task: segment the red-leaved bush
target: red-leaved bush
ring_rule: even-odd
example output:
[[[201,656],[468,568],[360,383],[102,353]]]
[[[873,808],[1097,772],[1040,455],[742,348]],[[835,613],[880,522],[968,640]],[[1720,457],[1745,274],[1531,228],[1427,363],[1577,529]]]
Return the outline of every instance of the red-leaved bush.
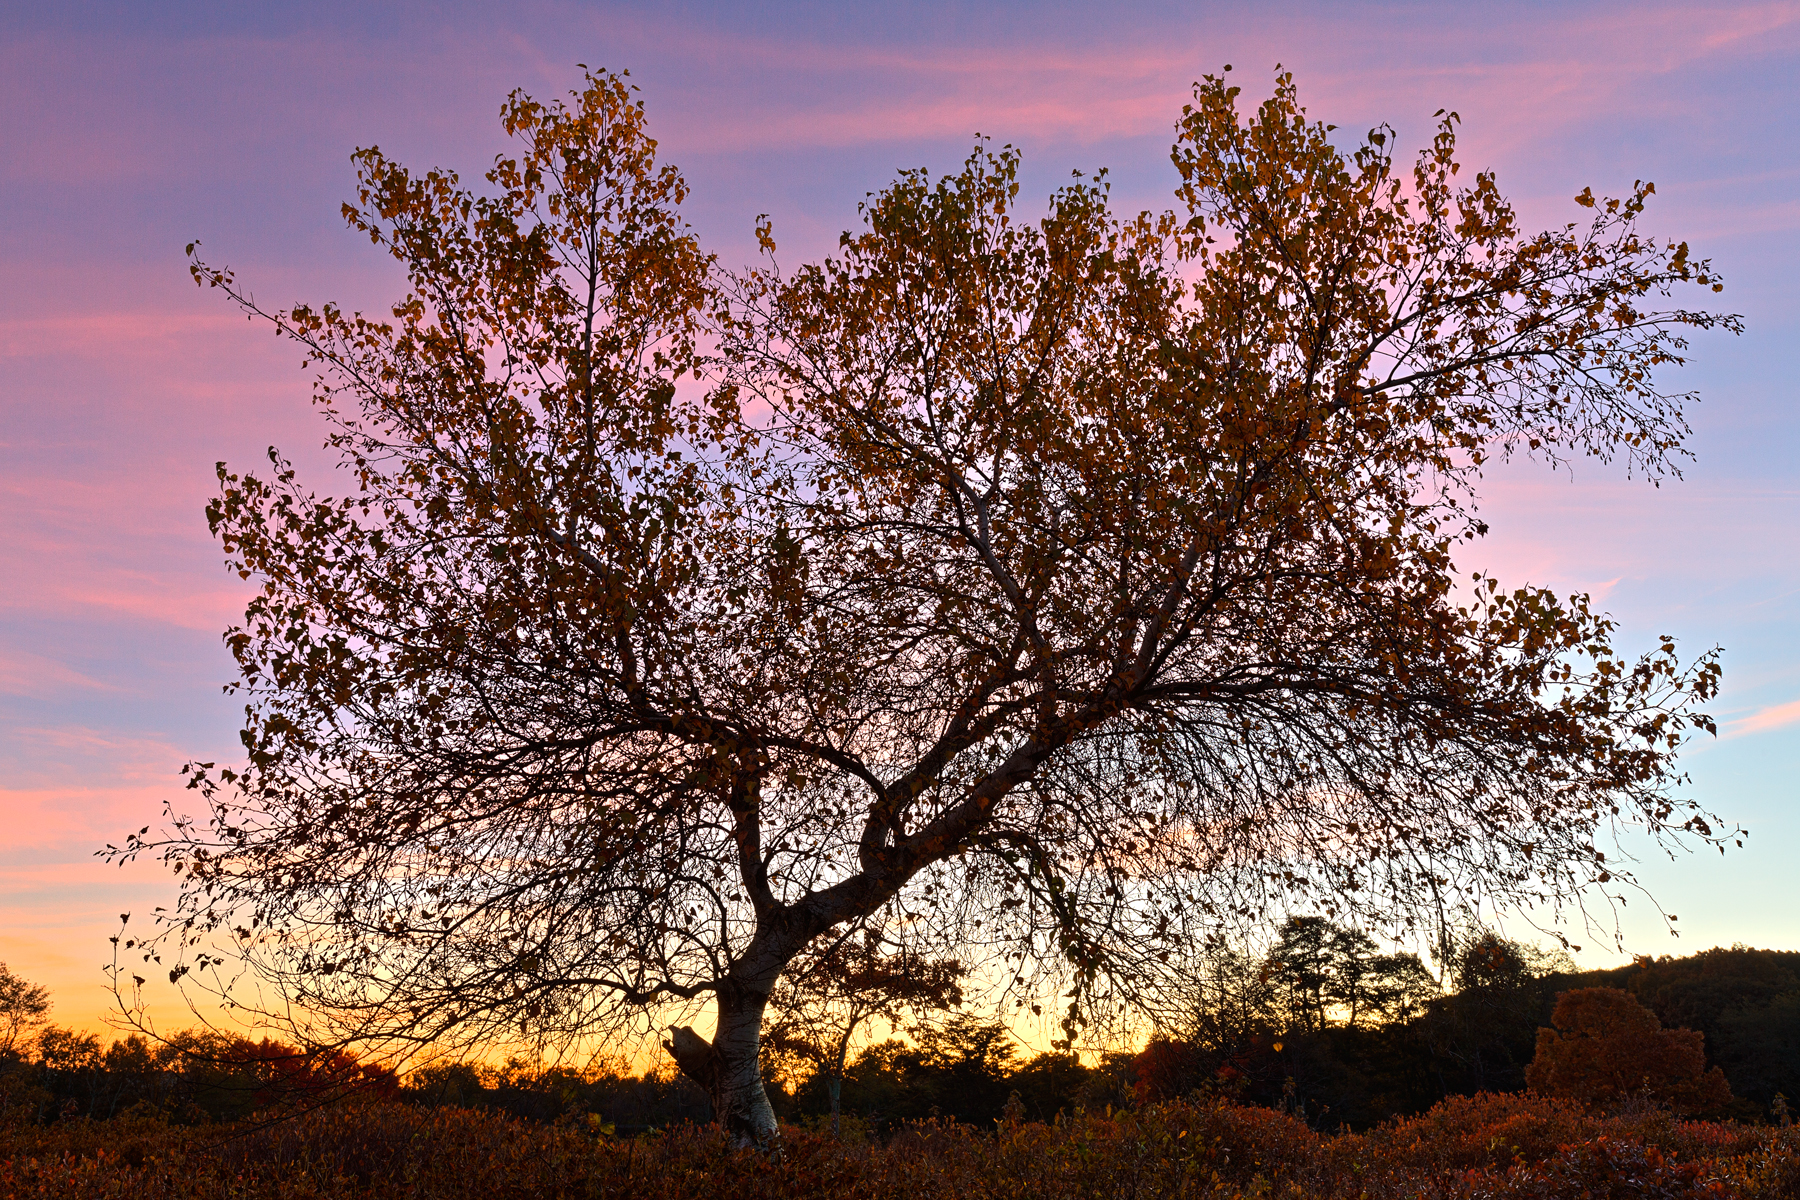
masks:
[[[389,1200],[472,1200],[491,1197],[629,1197],[633,1200],[953,1200],[1136,1198],[1316,1197],[1322,1200],[1601,1200],[1771,1200],[1800,1198],[1800,1129],[1711,1124],[1653,1112],[1599,1118],[1573,1102],[1518,1095],[1452,1099],[1425,1115],[1362,1134],[1322,1135],[1280,1112],[1214,1101],[1162,1104],[1114,1114],[1086,1114],[1055,1124],[1004,1124],[993,1131],[933,1122],[911,1127],[881,1146],[788,1128],[779,1156],[732,1150],[713,1128],[687,1126],[627,1141],[598,1136],[585,1123],[533,1124],[468,1111],[373,1104],[324,1110],[265,1126],[175,1128],[144,1121],[72,1122],[0,1133],[0,1196],[12,1200]]]
[[[399,1093],[399,1080],[393,1069],[382,1064],[362,1062],[344,1049],[309,1053],[292,1046],[266,1038],[256,1043],[239,1037],[231,1042],[219,1059],[219,1066],[250,1070],[259,1085],[254,1096],[261,1105],[322,1100],[350,1094],[392,1100]]]
[[[1663,1028],[1657,1016],[1628,992],[1611,988],[1587,988],[1568,991],[1558,999],[1551,1019],[1555,1029],[1539,1030],[1535,1056],[1525,1073],[1528,1086],[1544,1095],[1568,1097],[1589,1105],[1612,1107],[1639,1098],[1695,1115],[1718,1112],[1731,1102],[1731,1088],[1719,1068],[1706,1069],[1702,1034],[1692,1030]]]

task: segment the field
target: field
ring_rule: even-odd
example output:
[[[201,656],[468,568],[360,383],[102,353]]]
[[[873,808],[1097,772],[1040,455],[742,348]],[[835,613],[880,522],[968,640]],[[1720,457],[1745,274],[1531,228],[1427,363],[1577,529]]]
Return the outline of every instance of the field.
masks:
[[[532,1123],[468,1110],[375,1103],[316,1112],[276,1123],[177,1127],[133,1118],[14,1127],[0,1134],[0,1195],[9,1200],[227,1200],[338,1198],[640,1197],[644,1200],[829,1197],[886,1200],[1114,1197],[1299,1197],[1418,1200],[1518,1197],[1800,1197],[1800,1128],[1683,1121],[1657,1112],[1597,1119],[1564,1102],[1514,1095],[1451,1099],[1426,1114],[1358,1134],[1323,1135],[1279,1111],[1198,1100],[1111,1114],[1083,1114],[1051,1124],[1002,1124],[990,1132],[948,1123],[915,1125],[882,1142],[791,1127],[777,1156],[729,1150],[710,1127],[686,1126],[623,1141],[584,1122]]]

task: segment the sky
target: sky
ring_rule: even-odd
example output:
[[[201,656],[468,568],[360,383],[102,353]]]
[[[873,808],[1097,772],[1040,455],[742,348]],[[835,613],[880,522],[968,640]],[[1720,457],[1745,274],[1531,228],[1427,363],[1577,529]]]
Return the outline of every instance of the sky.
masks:
[[[1171,204],[1170,133],[1195,78],[1231,63],[1248,99],[1268,91],[1277,63],[1292,71],[1312,115],[1353,131],[1388,121],[1409,148],[1428,137],[1439,107],[1461,114],[1464,168],[1493,169],[1529,226],[1575,220],[1575,193],[1622,194],[1639,178],[1658,185],[1644,225],[1715,259],[1745,336],[1703,335],[1674,383],[1700,391],[1686,478],[1655,488],[1603,467],[1514,465],[1489,476],[1485,512],[1493,532],[1463,560],[1517,582],[1591,593],[1638,649],[1672,633],[1687,651],[1725,648],[1719,736],[1691,749],[1689,795],[1751,832],[1742,851],[1669,858],[1638,840],[1639,872],[1683,934],[1675,941],[1643,900],[1623,910],[1624,950],[1572,928],[1584,966],[1739,942],[1800,950],[1800,417],[1793,392],[1800,374],[1800,3],[1060,4],[724,4],[30,3],[2,0],[0,31],[0,962],[53,990],[61,1023],[99,1029],[111,1004],[102,969],[123,912],[139,927],[174,888],[153,866],[106,866],[93,852],[188,802],[176,772],[187,759],[231,760],[238,730],[221,632],[241,610],[247,587],[225,573],[203,518],[216,460],[251,466],[274,443],[330,486],[298,353],[188,281],[182,247],[196,238],[268,304],[330,300],[377,311],[400,292],[392,266],[337,216],[354,183],[350,152],[373,143],[401,162],[478,174],[506,142],[495,116],[513,87],[544,97],[575,87],[583,65],[629,70],[647,105],[652,135],[693,186],[686,215],[726,265],[753,261],[756,215],[769,212],[787,264],[827,253],[863,198],[905,167],[954,168],[980,133],[1025,151],[1025,189],[1046,194],[1073,169],[1109,168],[1122,209]]]

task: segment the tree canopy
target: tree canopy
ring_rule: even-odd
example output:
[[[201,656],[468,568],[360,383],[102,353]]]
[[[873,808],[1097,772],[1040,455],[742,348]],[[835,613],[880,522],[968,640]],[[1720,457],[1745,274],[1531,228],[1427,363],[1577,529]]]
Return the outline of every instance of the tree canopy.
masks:
[[[1658,384],[1694,329],[1737,328],[1736,318],[1674,304],[1675,287],[1719,288],[1708,263],[1639,230],[1650,184],[1612,201],[1581,192],[1582,222],[1526,234],[1489,173],[1461,180],[1451,113],[1408,171],[1384,128],[1346,149],[1303,109],[1289,76],[1252,112],[1222,76],[1203,79],[1176,126],[1177,208],[1164,214],[1115,215],[1104,177],[1074,177],[1035,218],[1019,202],[1018,152],[982,144],[953,175],[908,171],[870,198],[834,257],[787,272],[765,221],[761,267],[724,271],[678,215],[687,185],[662,163],[625,78],[597,72],[565,103],[509,98],[501,122],[519,144],[475,186],[362,149],[348,223],[404,266],[411,290],[382,318],[321,306],[262,309],[228,270],[195,259],[192,273],[306,348],[345,490],[320,495],[276,451],[260,472],[222,465],[208,517],[234,569],[261,589],[227,639],[242,674],[244,762],[191,765],[208,811],[120,849],[163,854],[184,881],[170,928],[187,953],[169,969],[257,1005],[219,966],[241,959],[310,1037],[390,1047],[498,1037],[573,1039],[705,999],[717,1006],[718,1112],[746,1137],[774,1128],[756,1068],[762,1009],[787,964],[824,938],[860,928],[987,969],[1012,1005],[1039,1007],[1053,981],[1066,1042],[1099,1005],[1153,1002],[1196,937],[1284,906],[1415,929],[1463,903],[1558,902],[1627,878],[1600,846],[1609,830],[1724,840],[1678,792],[1677,752],[1718,684],[1713,656],[1679,663],[1672,640],[1634,660],[1590,601],[1459,571],[1457,549],[1486,532],[1475,508],[1484,465],[1521,453],[1558,465],[1586,455],[1658,479],[1680,463],[1688,398]]]
[[[0,963],[0,1059],[23,1053],[23,1049],[47,1023],[51,1002],[47,989],[13,974],[4,963]]]

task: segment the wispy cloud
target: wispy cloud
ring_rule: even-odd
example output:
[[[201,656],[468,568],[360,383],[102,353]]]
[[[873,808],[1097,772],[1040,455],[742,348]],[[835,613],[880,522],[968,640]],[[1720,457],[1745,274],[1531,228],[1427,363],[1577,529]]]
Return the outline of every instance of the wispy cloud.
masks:
[[[240,616],[250,588],[223,573],[200,514],[205,501],[205,480],[159,481],[151,488],[141,479],[15,478],[0,490],[0,568],[12,581],[0,595],[0,612],[105,622],[125,618],[202,632],[217,632]]]
[[[1506,127],[1470,131],[1489,152],[1541,139],[1550,131],[1619,111],[1692,112],[1691,96],[1668,79],[1708,63],[1765,54],[1800,32],[1800,4],[1630,8],[1549,18],[1541,10],[1485,22],[1481,42],[1472,43],[1466,21],[1442,21],[1399,32],[1352,9],[1307,14],[1304,34],[1268,23],[1192,22],[1172,28],[1123,21],[1108,45],[1068,45],[1049,39],[997,48],[895,48],[771,38],[742,38],[699,29],[684,39],[683,52],[710,63],[712,82],[685,104],[658,103],[656,117],[683,148],[705,150],[818,147],[966,136],[978,129],[1000,137],[1087,141],[1167,132],[1194,78],[1235,58],[1251,96],[1265,85],[1263,73],[1278,60],[1299,68],[1302,87],[1321,113],[1332,109],[1379,110],[1397,121],[1420,117],[1407,108],[1425,102],[1504,114]],[[747,88],[760,93],[756,104],[718,104],[711,92]],[[635,30],[626,41],[650,40]]]
[[[243,317],[226,313],[212,314],[141,311],[100,311],[27,318],[0,319],[0,358],[58,357],[67,356],[100,357],[151,352],[180,353],[187,339],[242,331]]]
[[[118,693],[126,690],[116,684],[87,674],[46,656],[20,649],[0,646],[0,694],[25,697],[41,698],[66,689]]]
[[[1722,737],[1732,738],[1759,733],[1800,723],[1800,699],[1762,708],[1745,717],[1730,722]]]

